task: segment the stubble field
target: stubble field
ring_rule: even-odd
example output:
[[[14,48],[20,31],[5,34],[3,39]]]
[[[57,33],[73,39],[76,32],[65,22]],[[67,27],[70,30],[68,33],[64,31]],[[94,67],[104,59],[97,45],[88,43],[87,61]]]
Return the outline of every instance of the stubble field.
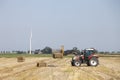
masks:
[[[81,67],[72,67],[70,62],[71,60],[71,58],[55,59],[54,59],[50,57],[43,57],[37,58],[35,57],[31,58],[29,57],[25,59],[25,62],[17,62],[17,59],[15,58],[0,58],[0,80],[120,80],[120,57],[100,57],[99,60],[100,64],[96,67],[89,67],[85,64],[82,64]],[[36,67],[36,63],[41,60],[47,63],[47,67]]]

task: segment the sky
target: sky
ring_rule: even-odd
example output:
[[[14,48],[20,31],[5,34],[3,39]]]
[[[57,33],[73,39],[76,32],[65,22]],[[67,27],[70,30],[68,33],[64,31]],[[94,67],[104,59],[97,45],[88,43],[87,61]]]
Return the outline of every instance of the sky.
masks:
[[[25,50],[25,51],[29,50],[29,44],[30,32],[32,28],[32,50],[38,49],[42,49],[47,46],[48,46],[54,49],[59,49],[61,45],[64,45],[65,49],[65,50],[70,49],[74,47],[78,47],[79,50],[92,47],[95,48],[99,51],[120,51],[120,0],[0,0],[0,51],[4,51],[4,50],[8,51],[17,50]]]

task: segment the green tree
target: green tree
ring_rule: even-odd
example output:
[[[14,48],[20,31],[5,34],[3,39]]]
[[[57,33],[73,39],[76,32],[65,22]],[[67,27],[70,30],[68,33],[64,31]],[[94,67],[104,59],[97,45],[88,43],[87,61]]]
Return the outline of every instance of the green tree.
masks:
[[[48,47],[46,47],[42,50],[41,51],[42,53],[47,54],[51,54],[52,52],[52,48]]]

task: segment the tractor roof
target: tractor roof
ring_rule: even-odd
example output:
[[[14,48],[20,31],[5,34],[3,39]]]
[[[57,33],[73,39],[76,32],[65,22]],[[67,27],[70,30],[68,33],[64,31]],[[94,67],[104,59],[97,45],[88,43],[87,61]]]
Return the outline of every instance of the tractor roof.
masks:
[[[84,49],[87,50],[96,50],[93,48],[87,48],[89,49]]]

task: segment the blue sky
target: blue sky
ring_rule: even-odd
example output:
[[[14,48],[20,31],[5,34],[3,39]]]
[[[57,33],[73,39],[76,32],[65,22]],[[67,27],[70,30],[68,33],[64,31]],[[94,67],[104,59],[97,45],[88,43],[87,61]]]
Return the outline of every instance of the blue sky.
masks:
[[[118,0],[0,0],[0,51],[5,50],[29,50],[29,46],[30,28],[32,28],[33,35],[32,40],[32,49],[41,49],[45,47],[45,46],[49,46],[56,49],[60,48],[61,45],[65,45],[65,49],[72,49],[73,47],[77,47],[80,49],[88,48],[93,47],[99,50],[100,51],[120,51],[120,1]]]

